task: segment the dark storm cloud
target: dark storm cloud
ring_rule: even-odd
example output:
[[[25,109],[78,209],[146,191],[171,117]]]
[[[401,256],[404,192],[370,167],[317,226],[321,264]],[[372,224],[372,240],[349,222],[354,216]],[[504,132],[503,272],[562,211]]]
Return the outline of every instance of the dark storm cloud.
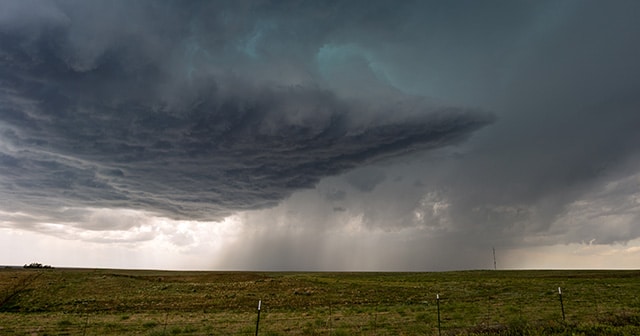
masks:
[[[578,243],[599,244],[626,243],[638,238],[640,143],[640,26],[638,1],[374,1],[128,1],[26,0],[0,3],[0,224],[64,236],[67,231],[86,241],[107,234],[105,242],[145,240],[166,235],[175,246],[192,246],[198,235],[178,226],[155,231],[152,215],[191,219],[219,219],[240,210],[264,209],[238,213],[237,240],[228,247],[230,267],[332,269],[413,269],[480,265],[484,251]],[[116,217],[108,209],[120,208]]]
[[[594,196],[637,174],[640,138],[637,128],[640,123],[640,65],[635,61],[640,55],[640,45],[631,42],[640,38],[640,23],[634,18],[640,9],[638,2],[622,1],[604,7],[598,2],[561,2],[562,6],[550,6],[548,11],[521,41],[522,49],[513,56],[506,89],[494,99],[501,121],[490,135],[478,141],[474,152],[454,163],[450,179],[454,221],[474,230],[486,239],[520,245],[528,237],[539,235],[553,236],[548,242],[579,242],[595,238],[600,243],[634,240],[639,233],[613,225],[622,217],[638,217],[637,208],[634,215],[617,210],[604,217],[607,208],[618,209],[640,191],[635,187],[630,191],[605,192],[606,197]],[[568,225],[572,210],[579,203],[600,204],[595,213],[601,213],[599,230],[592,220],[580,220],[581,230],[567,229],[561,236],[555,224]],[[626,240],[619,235],[604,232],[625,232]],[[513,111],[502,114],[500,110]]]
[[[277,264],[281,257],[301,256],[299,267],[326,268],[324,261],[338,266],[349,257],[358,260],[344,269],[362,266],[365,260],[378,259],[373,268],[428,269],[443,267],[442,260],[460,267],[492,267],[491,247],[503,250],[565,244],[624,244],[639,239],[640,201],[640,112],[640,33],[640,1],[578,1],[484,2],[472,1],[429,4],[422,8],[413,4],[388,11],[389,15],[408,20],[395,29],[382,25],[394,38],[383,41],[372,37],[373,26],[360,31],[369,39],[358,46],[326,47],[321,55],[337,55],[325,64],[345,59],[325,76],[340,79],[335,86],[345,90],[351,88],[341,70],[358,67],[367,62],[387,65],[374,74],[400,91],[422,93],[440,99],[481,107],[496,113],[500,120],[460,147],[413,156],[413,161],[396,160],[393,165],[377,165],[389,177],[364,189],[351,182],[353,175],[366,180],[367,171],[361,168],[335,178],[324,179],[319,186],[317,199],[308,201],[309,195],[297,195],[286,203],[290,206],[306,200],[316,206],[300,217],[312,227],[348,227],[339,233],[350,239],[342,248],[321,249],[341,239],[323,231],[301,244],[291,237],[289,226],[276,232],[260,232],[248,244],[246,261],[252,263],[259,254],[257,264]],[[302,226],[298,218],[282,219],[281,210],[248,219],[257,227],[264,219]],[[378,230],[393,231],[373,247],[366,247]],[[375,57],[362,52],[363,45],[378,47]],[[344,191],[338,202],[331,197],[333,190]],[[390,243],[394,235],[403,237],[401,241]],[[315,250],[329,251],[326,258]],[[363,237],[359,244],[352,244],[356,237]],[[386,259],[390,252],[397,253],[395,258]],[[348,211],[331,211],[337,206]],[[433,249],[446,251],[439,256]]]
[[[312,187],[323,177],[338,174],[365,164],[420,150],[438,148],[459,142],[494,119],[490,115],[469,109],[437,107],[426,100],[405,95],[379,77],[380,83],[369,81],[379,70],[364,54],[354,56],[366,62],[353,73],[370,83],[357,92],[337,91],[337,81],[318,67],[317,51],[326,45],[346,43],[345,36],[374,24],[364,15],[355,24],[345,13],[357,13],[343,5],[316,5],[304,9],[296,3],[270,6],[259,2],[222,5],[215,3],[33,1],[2,3],[0,18],[0,188],[3,210],[36,214],[42,220],[77,222],[82,217],[77,208],[124,208],[145,210],[174,218],[219,219],[235,211],[272,206],[298,189]],[[353,184],[360,189],[372,189],[384,175],[353,179]],[[104,221],[96,220],[85,225],[88,230],[106,230]],[[348,64],[333,55],[328,70]],[[388,6],[374,6],[369,15],[381,14]],[[345,25],[345,35],[333,34],[335,25]],[[298,11],[308,22],[285,10]]]

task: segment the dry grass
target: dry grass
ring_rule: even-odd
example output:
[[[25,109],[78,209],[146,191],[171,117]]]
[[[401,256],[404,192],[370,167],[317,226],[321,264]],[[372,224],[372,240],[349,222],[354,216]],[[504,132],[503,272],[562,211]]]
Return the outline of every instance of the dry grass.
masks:
[[[479,271],[432,273],[282,273],[248,272],[190,272],[60,269],[43,270],[1,269],[0,274],[0,335],[162,335],[212,335],[255,334],[257,300],[263,300],[260,335],[396,335],[437,334],[436,292],[440,294],[441,321],[443,334],[509,335],[572,335],[631,335],[640,334],[640,271]],[[566,321],[562,321],[557,291],[558,286],[563,287]]]

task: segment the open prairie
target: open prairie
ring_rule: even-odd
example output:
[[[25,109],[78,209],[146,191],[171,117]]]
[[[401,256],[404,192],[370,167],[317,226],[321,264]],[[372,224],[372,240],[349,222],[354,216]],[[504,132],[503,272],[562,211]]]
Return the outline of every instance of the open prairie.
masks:
[[[146,271],[142,270],[32,269],[5,268],[0,271],[0,335],[256,335],[258,300],[262,301],[259,325],[259,335],[439,335],[556,335],[640,335],[640,271],[470,271],[427,273],[311,273]],[[562,304],[557,290],[562,287]]]

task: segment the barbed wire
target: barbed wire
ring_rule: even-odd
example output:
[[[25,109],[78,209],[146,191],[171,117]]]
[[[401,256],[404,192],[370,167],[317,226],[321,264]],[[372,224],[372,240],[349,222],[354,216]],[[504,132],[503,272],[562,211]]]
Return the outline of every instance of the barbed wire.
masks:
[[[179,314],[171,311],[153,318],[145,315],[123,319],[114,315],[106,316],[100,311],[61,315],[65,318],[52,323],[12,326],[5,326],[0,321],[0,335],[86,335],[117,334],[118,332],[151,335],[255,335],[255,317],[250,312],[238,319],[215,320],[217,313],[203,314],[193,314],[192,320],[184,320],[185,317],[174,317]],[[427,306],[423,311],[415,310],[398,319],[399,312],[393,311],[381,311],[351,312],[334,310],[330,313],[316,311],[304,316],[290,316],[296,312],[263,311],[260,327],[264,333],[302,334],[303,329],[315,334],[330,335],[339,330],[357,330],[360,335],[399,334],[408,329],[409,324],[422,327],[423,333],[437,334],[437,327],[433,307]],[[443,313],[442,330],[450,334],[465,333],[470,330],[483,331],[497,331],[516,326],[520,323],[531,325],[542,325],[546,323],[560,323],[559,307],[548,307],[548,316],[555,312],[556,318],[536,318],[532,316],[522,316],[516,319],[502,319],[500,312],[480,314],[457,319],[456,310],[446,311],[446,305]],[[567,312],[568,319],[573,323],[583,323],[597,321],[614,325],[625,323],[640,326],[639,312],[631,307],[611,309],[602,303],[599,309],[590,314],[582,312],[579,316],[574,316],[569,308]],[[594,302],[587,300],[571,300],[570,306],[593,305]],[[202,316],[210,316],[212,320],[202,321]],[[32,317],[37,318],[38,313]],[[625,321],[625,315],[629,320]]]

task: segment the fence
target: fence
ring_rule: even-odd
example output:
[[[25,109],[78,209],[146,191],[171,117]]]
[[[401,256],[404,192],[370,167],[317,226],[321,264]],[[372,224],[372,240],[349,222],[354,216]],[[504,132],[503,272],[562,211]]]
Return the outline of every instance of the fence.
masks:
[[[538,330],[537,334],[552,334],[564,330],[587,335],[607,334],[640,335],[640,271],[476,271],[433,273],[314,273],[199,272],[128,271],[118,270],[30,270],[0,269],[0,335],[255,335],[257,326],[259,335],[419,335],[491,334],[522,329]],[[262,302],[259,322],[257,306],[261,298]],[[597,332],[598,328],[610,328],[603,332]]]
[[[0,335],[116,335],[120,334],[141,335],[355,335],[449,335],[475,333],[494,334],[509,330],[528,328],[554,330],[562,330],[587,326],[591,330],[599,326],[609,328],[620,327],[640,331],[640,305],[628,305],[628,300],[621,300],[617,295],[611,295],[608,300],[592,300],[577,293],[562,292],[558,289],[540,293],[507,292],[490,296],[461,299],[455,292],[448,295],[433,294],[431,300],[376,303],[311,307],[303,311],[270,310],[268,300],[262,301],[261,310],[247,306],[247,311],[183,312],[170,311],[135,314],[117,314],[95,310],[69,314],[59,313],[0,313]]]

